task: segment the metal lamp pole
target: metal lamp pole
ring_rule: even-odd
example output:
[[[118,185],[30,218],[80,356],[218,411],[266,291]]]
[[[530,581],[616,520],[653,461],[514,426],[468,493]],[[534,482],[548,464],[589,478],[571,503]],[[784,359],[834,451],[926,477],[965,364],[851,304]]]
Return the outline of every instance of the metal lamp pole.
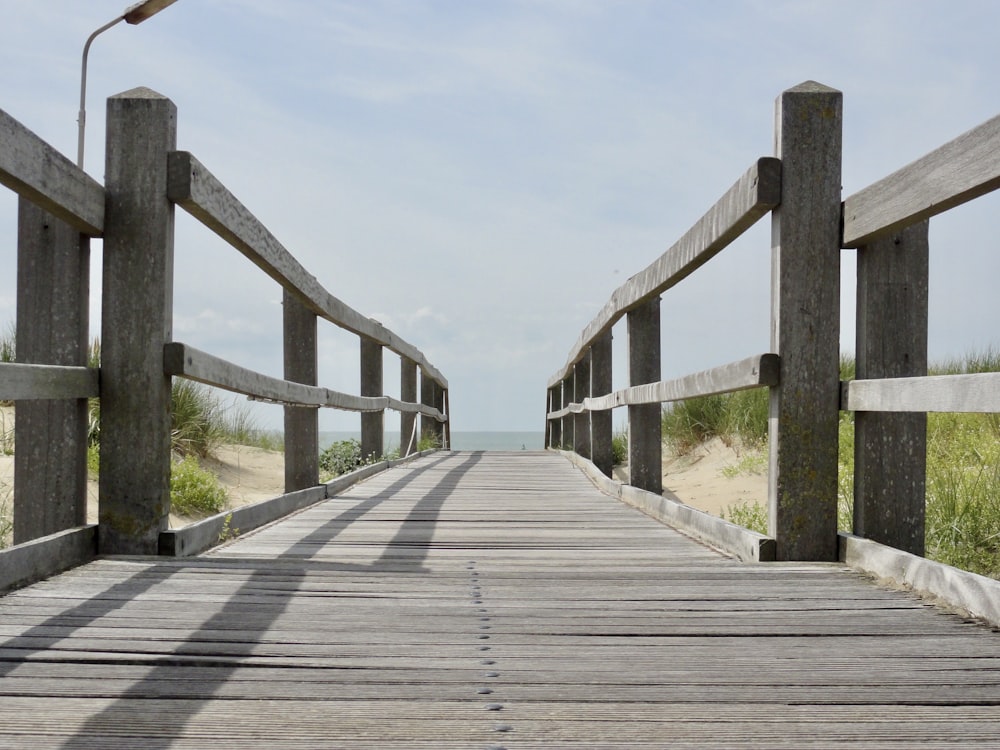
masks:
[[[139,24],[175,2],[177,0],[145,0],[127,8],[121,15],[93,32],[87,39],[83,49],[81,75],[80,100],[78,122],[78,145],[77,166],[82,169],[84,162],[84,149],[86,113],[85,109],[87,64],[90,46],[96,37],[105,31],[123,21],[133,25]]]

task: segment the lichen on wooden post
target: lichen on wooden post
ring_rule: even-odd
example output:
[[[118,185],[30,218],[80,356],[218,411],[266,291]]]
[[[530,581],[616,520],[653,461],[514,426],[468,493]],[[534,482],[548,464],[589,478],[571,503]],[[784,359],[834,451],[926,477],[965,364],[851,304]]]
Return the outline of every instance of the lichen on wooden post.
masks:
[[[776,540],[778,559],[829,561],[837,559],[837,501],[839,390],[840,242],[841,199],[842,93],[814,82],[807,82],[781,93],[776,102],[775,140],[776,154],[782,161],[782,202],[772,215],[772,350],[781,356],[781,383],[771,390],[770,425],[769,528]]]
[[[176,149],[176,108],[170,100],[148,89],[138,88],[110,98],[107,107],[106,182],[102,323],[100,522],[99,541],[102,554],[157,554],[159,533],[167,528],[170,505],[171,383],[163,368],[163,347],[172,337],[174,207],[167,197],[167,154]]]

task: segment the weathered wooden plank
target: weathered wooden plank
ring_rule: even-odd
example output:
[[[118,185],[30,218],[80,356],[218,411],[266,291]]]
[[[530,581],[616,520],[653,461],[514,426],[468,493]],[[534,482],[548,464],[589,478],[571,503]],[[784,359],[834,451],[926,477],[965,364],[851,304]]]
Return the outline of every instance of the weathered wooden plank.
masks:
[[[843,214],[844,226],[842,244],[844,248],[853,248],[870,242],[879,237],[940,213],[992,191],[1000,187],[1000,114],[901,169],[854,194],[844,201]]]
[[[96,524],[63,531],[0,550],[0,592],[16,587],[24,586],[89,561],[95,556],[97,549],[97,529]]]
[[[349,411],[375,411],[387,408],[400,412],[418,414],[440,421],[447,419],[437,409],[423,404],[402,401],[391,397],[362,397],[330,390],[319,386],[310,386],[264,375],[211,355],[181,342],[170,342],[164,346],[164,371],[170,375],[183,377],[254,398],[309,407],[326,407]]]
[[[84,234],[95,237],[101,236],[104,226],[105,196],[103,187],[80,169],[75,164],[4,111],[0,109],[0,182],[23,197]]]
[[[606,410],[625,405],[661,403],[758,387],[778,385],[780,376],[780,358],[775,354],[766,353],[675,379],[626,388],[605,396],[586,399],[582,407],[591,410]]]
[[[629,485],[657,494],[662,493],[662,445],[661,406],[657,404],[633,404],[628,406],[628,451]],[[661,340],[660,297],[653,297],[642,306],[629,310],[627,317],[628,345],[629,385],[633,387],[658,382],[661,377]]]
[[[0,400],[63,399],[79,399],[99,396],[99,370],[82,367],[13,363],[0,363]]]
[[[384,396],[383,358],[383,346],[363,336],[360,339],[360,391],[362,397],[373,397],[380,398]],[[363,458],[380,458],[384,453],[384,410],[361,413],[361,454]]]
[[[781,198],[781,163],[777,158],[763,157],[757,161],[683,237],[655,261],[616,290],[600,312],[583,331],[577,343],[571,350],[565,366],[550,378],[547,387],[552,387],[569,375],[572,367],[595,340],[607,331],[628,312],[661,295],[724,249],[779,203]]]
[[[349,331],[365,336],[418,363],[422,370],[446,388],[447,380],[427,360],[421,352],[376,321],[363,315],[329,293],[246,207],[241,204],[226,187],[188,152],[174,152],[169,155],[168,197],[242,253],[316,314]]]
[[[847,381],[842,384],[842,398],[843,408],[850,411],[912,412],[952,412],[991,413],[1000,412],[1000,373],[977,373],[971,374]]]

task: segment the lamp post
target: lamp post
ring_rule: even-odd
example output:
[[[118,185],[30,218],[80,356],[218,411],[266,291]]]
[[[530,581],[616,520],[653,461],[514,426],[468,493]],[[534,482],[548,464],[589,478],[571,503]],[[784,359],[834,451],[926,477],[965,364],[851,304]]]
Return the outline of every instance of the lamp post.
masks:
[[[145,0],[127,8],[119,17],[99,28],[89,36],[83,48],[81,73],[80,104],[78,122],[78,145],[77,166],[82,169],[84,162],[84,148],[86,113],[85,108],[87,63],[90,46],[96,37],[105,31],[123,21],[133,25],[139,24],[175,2],[177,0]]]

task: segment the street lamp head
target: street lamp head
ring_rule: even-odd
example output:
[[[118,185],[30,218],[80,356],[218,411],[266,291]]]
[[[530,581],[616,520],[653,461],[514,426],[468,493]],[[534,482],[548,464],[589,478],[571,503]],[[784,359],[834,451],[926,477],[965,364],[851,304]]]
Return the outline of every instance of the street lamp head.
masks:
[[[123,13],[123,17],[127,23],[135,25],[140,23],[154,15],[175,2],[177,0],[145,0],[127,8]]]

